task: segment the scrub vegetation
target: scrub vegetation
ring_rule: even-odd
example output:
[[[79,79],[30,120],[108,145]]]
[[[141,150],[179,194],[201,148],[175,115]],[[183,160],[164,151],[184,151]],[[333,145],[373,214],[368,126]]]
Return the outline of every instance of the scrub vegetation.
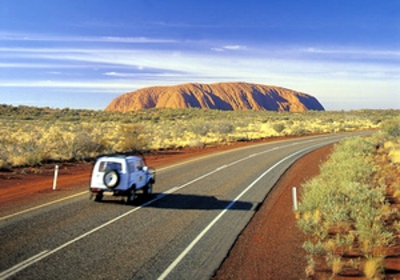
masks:
[[[296,217],[298,226],[307,237],[303,247],[307,253],[308,265],[306,271],[317,279],[322,279],[339,276],[359,276],[368,279],[382,279],[388,272],[400,274],[400,244],[400,161],[398,157],[400,150],[400,118],[398,117],[382,122],[382,130],[370,137],[364,138],[359,137],[345,140],[335,145],[333,152],[325,163],[321,165],[321,171],[320,175],[303,184],[301,189],[302,197]]]
[[[137,151],[154,151],[190,147],[199,148],[207,146],[225,144],[237,141],[247,141],[271,137],[323,133],[339,132],[381,128],[383,120],[390,120],[399,115],[399,111],[393,110],[371,110],[326,112],[320,111],[312,111],[301,113],[255,111],[228,111],[193,109],[152,109],[126,113],[109,112],[89,110],[56,109],[19,106],[0,105],[0,169],[7,169],[20,166],[37,166],[45,162],[56,161],[84,160],[93,158],[101,154],[126,153]]]

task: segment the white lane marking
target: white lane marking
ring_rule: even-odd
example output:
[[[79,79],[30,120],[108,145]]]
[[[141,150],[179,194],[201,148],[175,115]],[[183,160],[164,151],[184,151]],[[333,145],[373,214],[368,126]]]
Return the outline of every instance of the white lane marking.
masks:
[[[186,248],[170,265],[158,278],[158,280],[162,280],[166,278],[172,271],[181,261],[193,248],[208,231],[215,225],[232,206],[245,194],[258,182],[271,171],[282,163],[291,158],[299,154],[308,150],[311,150],[321,145],[321,144],[303,149],[292,154],[286,157],[279,161],[263,173],[245,189],[231,202],[229,204],[213,221],[209,224],[207,226]]]
[[[33,263],[37,261],[34,260],[39,259],[49,251],[47,250],[46,250],[18,264],[0,273],[0,279],[6,279],[6,278],[11,276],[29,266]]]
[[[11,214],[6,216],[0,217],[0,221],[25,213],[42,208],[59,202],[73,198],[88,193],[88,191],[83,191],[85,192],[82,192],[69,196],[59,199],[43,204],[27,209]]]
[[[228,165],[223,165],[219,167],[214,170],[219,171],[228,167]]]

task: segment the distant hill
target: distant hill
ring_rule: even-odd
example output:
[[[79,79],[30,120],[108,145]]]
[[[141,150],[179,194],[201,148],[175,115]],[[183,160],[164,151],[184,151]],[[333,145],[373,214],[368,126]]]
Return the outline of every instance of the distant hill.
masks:
[[[191,83],[173,86],[157,86],[140,89],[132,92],[126,93],[116,98],[106,107],[105,111],[116,111],[125,112],[153,108],[198,108],[228,110],[257,110],[280,111],[301,112],[309,110],[324,110],[324,108],[314,96],[279,87],[239,82],[205,84]]]

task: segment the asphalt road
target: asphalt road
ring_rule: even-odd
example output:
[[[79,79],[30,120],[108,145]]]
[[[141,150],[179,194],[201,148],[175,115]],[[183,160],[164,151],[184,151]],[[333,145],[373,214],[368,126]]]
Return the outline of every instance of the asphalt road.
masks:
[[[187,161],[158,170],[152,197],[146,199],[139,194],[134,206],[125,206],[119,198],[107,197],[100,203],[88,200],[89,193],[83,194],[63,201],[6,218],[0,220],[0,279],[210,279],[228,253],[235,240],[246,225],[283,172],[298,158],[314,149],[337,141],[343,138],[367,133],[338,134],[312,137],[262,144],[241,148]]]

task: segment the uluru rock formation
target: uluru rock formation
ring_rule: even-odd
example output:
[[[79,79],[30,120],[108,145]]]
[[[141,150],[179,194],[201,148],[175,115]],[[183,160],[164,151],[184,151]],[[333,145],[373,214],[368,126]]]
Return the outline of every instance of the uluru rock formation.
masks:
[[[115,111],[126,112],[154,108],[198,108],[228,110],[259,110],[280,111],[301,112],[309,110],[324,110],[324,108],[314,96],[279,87],[248,83],[238,82],[230,82],[228,83],[202,84],[196,83],[191,83],[173,86],[160,86],[148,87],[124,94],[116,98],[106,107],[105,111]]]

